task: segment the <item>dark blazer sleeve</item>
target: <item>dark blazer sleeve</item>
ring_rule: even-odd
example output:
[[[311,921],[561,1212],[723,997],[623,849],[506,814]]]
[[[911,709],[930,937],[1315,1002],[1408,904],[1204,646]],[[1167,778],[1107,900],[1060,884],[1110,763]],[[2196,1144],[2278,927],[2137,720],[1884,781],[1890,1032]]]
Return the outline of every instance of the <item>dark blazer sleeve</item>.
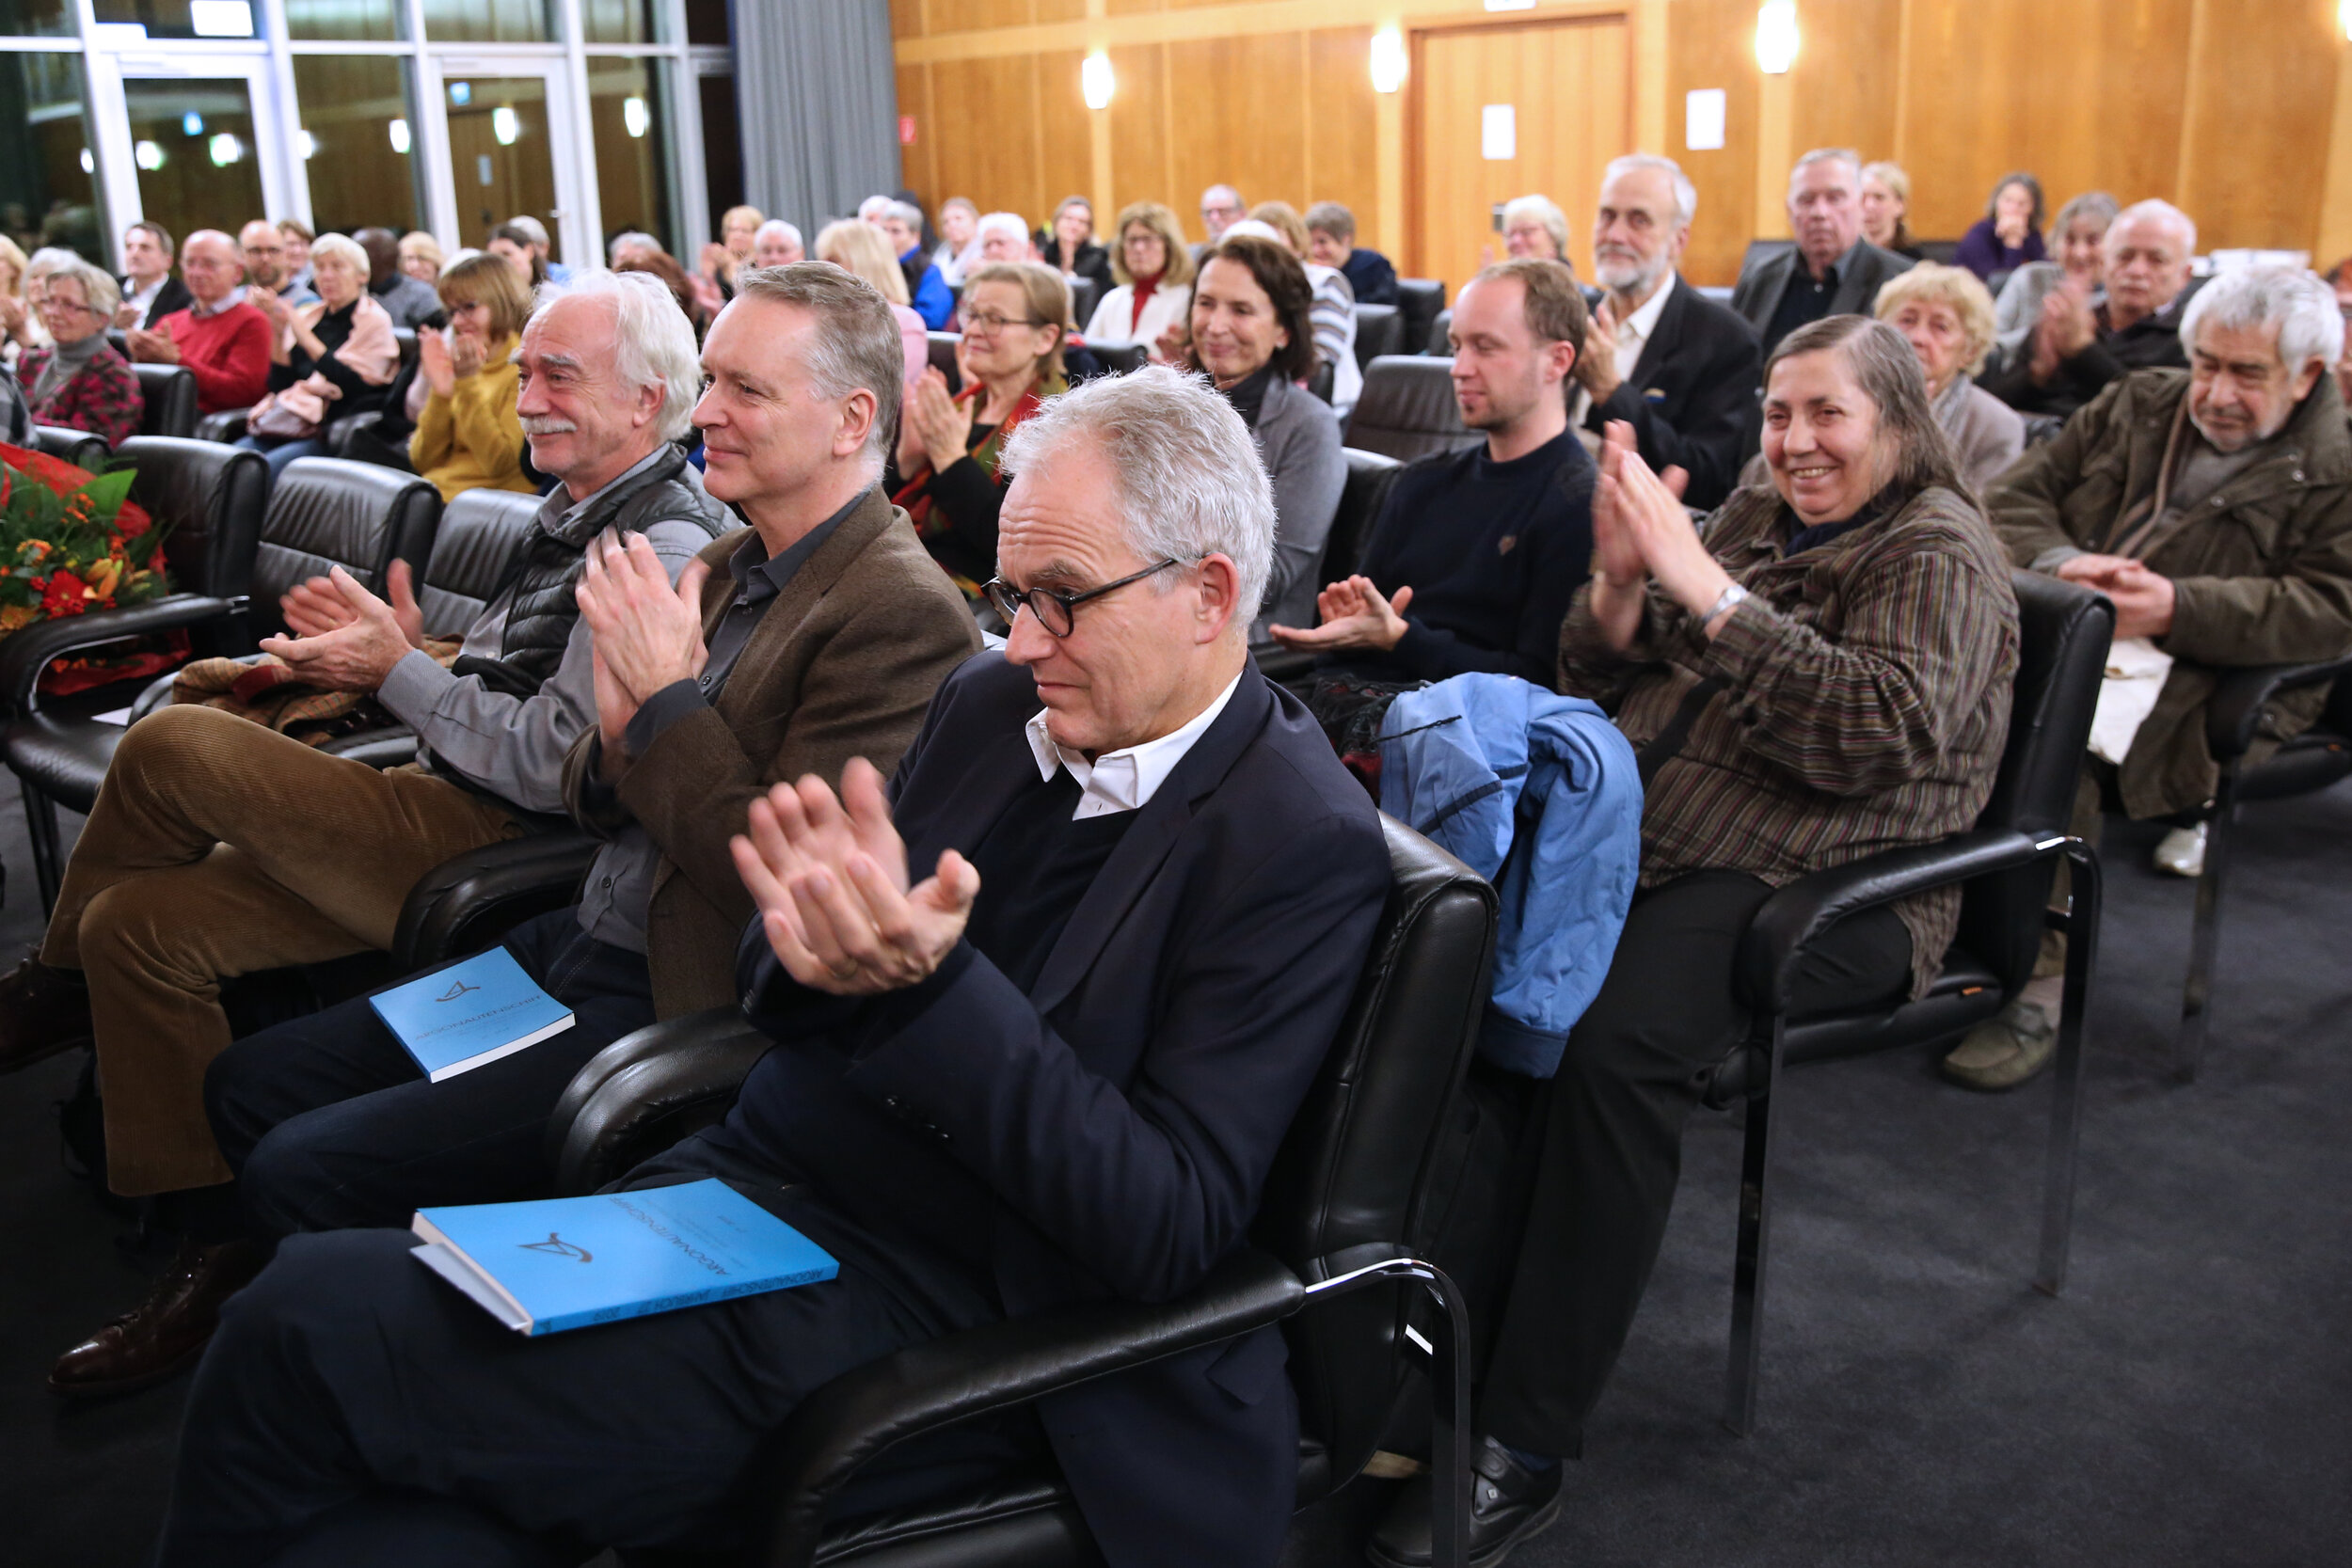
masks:
[[[1648,351],[1606,402],[1594,405],[1585,420],[1588,430],[1600,432],[1610,420],[1624,420],[1633,425],[1640,455],[1655,470],[1679,465],[1691,475],[1685,502],[1701,510],[1712,510],[1735,485],[1762,367],[1758,338],[1743,320],[1678,281]],[[1661,399],[1646,396],[1652,389],[1665,393]]]
[[[897,1097],[947,1136],[947,1149],[982,1178],[1004,1202],[1106,1288],[1126,1300],[1165,1301],[1192,1288],[1243,1238],[1275,1152],[1348,1004],[1384,900],[1390,872],[1379,837],[1363,820],[1333,810],[1316,818],[1266,824],[1246,846],[1256,863],[1164,947],[1164,969],[1128,977],[1161,1000],[1132,1083],[1123,1087],[1089,1069],[1012,981],[965,945],[960,973],[923,1010],[862,1053],[850,1080],[873,1098]],[[1240,834],[1199,834],[1192,854],[1214,854],[1213,840]]]
[[[1782,253],[1768,258],[1756,265],[1742,272],[1735,286],[1731,308],[1759,337],[1768,326],[1793,265],[1793,253]]]

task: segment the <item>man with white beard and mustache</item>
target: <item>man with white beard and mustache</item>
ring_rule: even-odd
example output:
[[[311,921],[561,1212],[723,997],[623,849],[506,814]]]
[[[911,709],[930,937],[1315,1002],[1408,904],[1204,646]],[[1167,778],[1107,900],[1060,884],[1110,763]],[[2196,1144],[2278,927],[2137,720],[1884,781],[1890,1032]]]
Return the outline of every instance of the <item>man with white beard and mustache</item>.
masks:
[[[1760,374],[1760,347],[1749,323],[1680,280],[1677,268],[1689,239],[1697,198],[1694,185],[1673,160],[1638,152],[1615,159],[1606,168],[1593,233],[1597,277],[1605,291],[1574,372],[1569,420],[1595,449],[1607,423],[1619,420],[1633,425],[1640,455],[1656,472],[1678,466],[1690,476],[1686,503],[1705,510],[1716,506],[1734,486]]]

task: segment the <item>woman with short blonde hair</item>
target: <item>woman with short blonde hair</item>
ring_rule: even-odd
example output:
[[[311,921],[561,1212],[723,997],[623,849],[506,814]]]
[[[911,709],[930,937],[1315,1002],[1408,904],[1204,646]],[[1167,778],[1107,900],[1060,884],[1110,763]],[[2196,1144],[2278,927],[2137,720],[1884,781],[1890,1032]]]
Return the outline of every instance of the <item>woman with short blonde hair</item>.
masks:
[[[1983,282],[1965,268],[1923,261],[1885,282],[1875,298],[1875,316],[1901,332],[1919,360],[1933,415],[1954,446],[1963,477],[1980,491],[2022,454],[2025,432],[2019,414],[1976,385],[1972,378],[1982,368],[1995,340],[1994,304]]]
[[[1917,261],[1925,254],[1908,229],[1907,214],[1912,184],[1906,171],[1891,161],[1878,161],[1865,166],[1861,170],[1859,203],[1862,214],[1863,238],[1881,248]]]
[[[907,387],[912,388],[927,367],[929,356],[929,330],[922,317],[912,309],[904,272],[880,228],[855,218],[834,221],[819,231],[814,252],[815,259],[835,265],[873,285],[888,304],[901,333]]]
[[[446,258],[435,236],[422,230],[405,234],[396,245],[401,272],[431,286],[437,285]]]

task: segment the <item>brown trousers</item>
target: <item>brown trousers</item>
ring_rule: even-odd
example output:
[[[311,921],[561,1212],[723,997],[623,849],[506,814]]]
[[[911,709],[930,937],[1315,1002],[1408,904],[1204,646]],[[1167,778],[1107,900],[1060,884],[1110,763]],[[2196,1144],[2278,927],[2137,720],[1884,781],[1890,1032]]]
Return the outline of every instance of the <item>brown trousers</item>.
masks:
[[[231,1039],[218,994],[226,977],[390,947],[405,896],[425,871],[463,851],[522,834],[522,825],[497,804],[414,767],[382,770],[325,753],[247,720],[196,705],[159,709],[127,730],[71,860],[40,955],[46,964],[84,971],[89,990],[113,1190],[129,1196],[215,1184],[231,1179],[208,1128],[200,1093],[206,1066]]]

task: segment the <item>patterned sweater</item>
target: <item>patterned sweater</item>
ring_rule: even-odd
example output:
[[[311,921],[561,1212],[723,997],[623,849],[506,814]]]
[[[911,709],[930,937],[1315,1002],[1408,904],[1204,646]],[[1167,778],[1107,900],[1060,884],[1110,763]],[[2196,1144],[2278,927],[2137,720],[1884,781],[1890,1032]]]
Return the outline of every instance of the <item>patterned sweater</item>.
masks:
[[[1749,594],[1711,641],[1696,618],[1653,586],[1644,623],[1627,652],[1611,650],[1590,610],[1590,585],[1579,590],[1562,632],[1561,689],[1600,702],[1638,750],[1667,727],[1687,691],[1710,676],[1723,682],[1651,783],[1644,804],[1642,885],[1650,887],[1703,868],[1740,870],[1779,887],[1812,871],[1966,831],[1986,804],[2003,752],[2018,655],[2018,615],[2008,564],[1981,512],[1962,495],[1930,487],[1878,519],[1790,557],[1782,553],[1796,520],[1770,486],[1738,489],[1702,528],[1712,554]],[[1957,927],[1960,892],[1947,887],[1894,905],[1914,942],[1914,995],[1932,982]]]
[[[18,377],[26,393],[33,422],[78,429],[103,437],[110,448],[139,433],[144,411],[143,393],[135,372],[121,355],[109,346],[99,349],[83,371],[37,403],[30,398],[55,350],[45,347],[27,349],[20,360]]]

